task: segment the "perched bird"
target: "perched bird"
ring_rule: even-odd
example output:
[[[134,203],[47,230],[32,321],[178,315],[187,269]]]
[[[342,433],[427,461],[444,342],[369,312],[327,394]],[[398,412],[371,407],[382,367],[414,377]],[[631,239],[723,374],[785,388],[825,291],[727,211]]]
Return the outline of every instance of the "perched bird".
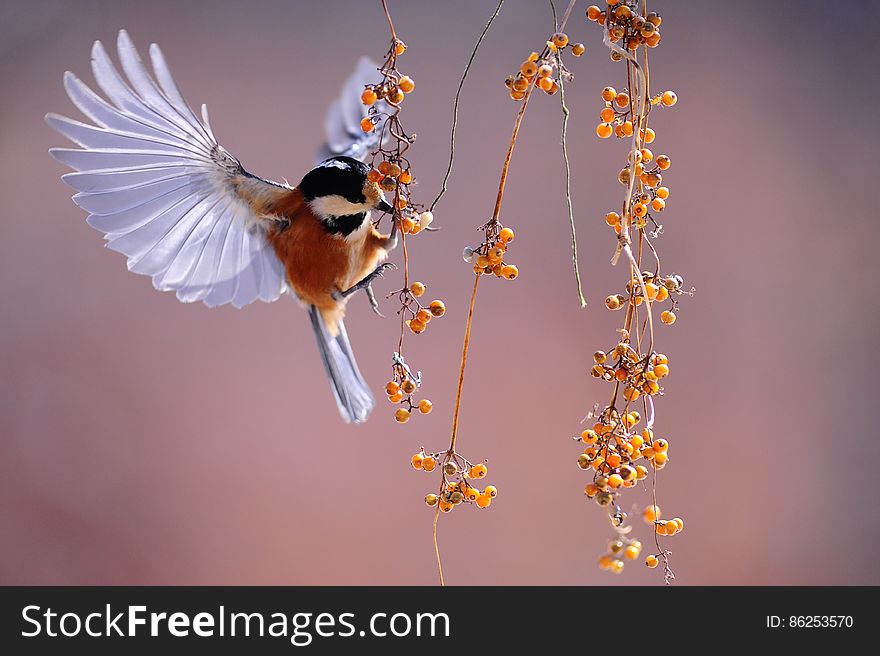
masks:
[[[125,30],[118,34],[118,56],[127,81],[118,72],[100,41],[93,45],[91,62],[95,80],[110,102],[101,98],[70,72],[64,74],[64,85],[72,102],[93,124],[89,124],[48,113],[47,123],[80,147],[50,149],[52,157],[75,170],[61,178],[77,191],[72,200],[89,213],[88,224],[105,234],[108,247],[127,256],[128,270],[151,276],[156,289],[175,292],[181,302],[201,301],[210,307],[231,303],[238,309],[256,300],[270,302],[289,292],[307,306],[320,352],[341,416],[347,422],[365,422],[375,402],[357,366],[343,321],[347,301],[357,290],[365,290],[375,311],[376,303],[369,284],[392,264],[384,261],[397,242],[396,222],[388,235],[378,233],[371,218],[371,211],[392,212],[379,186],[367,179],[368,167],[363,162],[378,137],[364,134],[359,125],[366,112],[358,98],[376,72],[376,66],[363,58],[327,115],[323,160],[294,187],[253,176],[215,139],[204,104],[199,118],[184,100],[157,45],[149,50],[154,76],[149,73]]]

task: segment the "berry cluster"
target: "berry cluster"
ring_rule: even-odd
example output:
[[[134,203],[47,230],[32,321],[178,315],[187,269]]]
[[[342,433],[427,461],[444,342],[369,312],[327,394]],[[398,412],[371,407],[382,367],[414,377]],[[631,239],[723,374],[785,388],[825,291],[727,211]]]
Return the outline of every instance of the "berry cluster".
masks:
[[[641,553],[641,543],[627,536],[632,530],[620,505],[618,495],[664,468],[669,460],[669,441],[654,436],[654,398],[663,394],[663,381],[669,374],[669,359],[654,348],[654,303],[671,303],[659,313],[660,322],[669,325],[675,322],[679,296],[694,293],[683,289],[684,279],[678,274],[662,274],[660,259],[653,242],[664,230],[654,217],[666,209],[669,189],[662,178],[672,163],[669,155],[655,155],[648,147],[658,136],[647,122],[653,107],[673,107],[679,99],[671,90],[653,96],[648,89],[647,64],[648,50],[659,45],[661,18],[656,12],[644,13],[644,4],[635,0],[608,0],[606,11],[592,5],[587,11],[587,18],[603,26],[603,39],[614,61],[626,61],[627,87],[620,91],[610,85],[601,90],[602,106],[596,131],[597,137],[628,139],[627,163],[616,176],[626,190],[620,211],[607,212],[604,222],[613,229],[618,246],[612,263],[625,253],[629,270],[625,293],[615,293],[604,298],[608,310],[624,310],[623,326],[618,330],[618,341],[609,352],[595,351],[591,376],[613,384],[610,403],[593,414],[596,424],[576,438],[586,446],[577,459],[580,469],[592,471],[592,479],[584,489],[586,496],[607,508],[616,536],[598,562],[603,569],[619,574],[626,560],[635,560]],[[663,561],[667,583],[673,576],[668,564],[668,552],[662,549],[657,538],[678,533],[684,527],[681,519],[662,520],[652,491],[652,503],[643,513],[644,520],[655,526],[654,539],[658,551],[647,556],[644,563],[651,569]],[[649,256],[655,261],[648,271],[642,261]],[[640,426],[643,415],[648,419]]]
[[[637,2],[628,2],[621,0],[608,0],[607,9],[603,11],[596,5],[589,6],[586,13],[588,19],[606,27],[610,42],[617,44],[621,42],[628,51],[636,51],[638,47],[643,45],[647,48],[653,48],[659,45],[661,40],[660,27],[663,19],[655,11],[642,15],[638,8],[641,3]],[[618,61],[623,60],[623,55],[612,50],[611,60]]]
[[[463,257],[466,262],[473,264],[474,273],[479,276],[493,274],[497,277],[512,280],[516,279],[520,273],[517,266],[505,262],[504,259],[510,244],[515,239],[515,233],[511,228],[503,227],[498,221],[491,221],[482,227],[485,231],[485,241],[477,248],[465,247]]]
[[[406,423],[416,409],[422,414],[430,413],[434,405],[427,399],[415,400],[412,395],[420,387],[422,380],[421,371],[414,375],[403,357],[404,336],[406,328],[415,335],[424,332],[430,320],[445,314],[445,306],[441,300],[434,300],[425,308],[418,299],[424,294],[426,287],[422,282],[409,282],[409,255],[406,242],[406,235],[416,235],[425,230],[429,230],[434,217],[432,212],[411,201],[411,186],[416,183],[406,152],[415,140],[415,135],[409,135],[404,129],[399,116],[404,98],[415,90],[415,84],[411,77],[401,74],[397,67],[397,58],[406,51],[406,44],[396,36],[387,6],[383,4],[391,31],[391,43],[380,71],[382,78],[379,83],[366,85],[360,99],[369,109],[369,115],[362,120],[361,127],[365,132],[373,132],[381,122],[382,129],[376,150],[371,155],[371,168],[368,173],[368,179],[393,196],[393,222],[402,235],[404,267],[404,287],[387,295],[389,299],[397,295],[399,301],[400,333],[398,348],[392,355],[392,380],[385,386],[389,401],[399,405],[393,416],[398,423]]]
[[[591,376],[608,381],[612,381],[624,387],[623,397],[628,401],[633,402],[642,394],[651,395],[662,393],[659,381],[669,374],[668,357],[662,354],[640,355],[629,342],[621,342],[608,354],[601,350],[594,353],[595,364],[591,370]]]
[[[522,63],[518,72],[514,75],[509,76],[504,80],[512,100],[519,101],[524,100],[530,87],[537,86],[550,96],[556,94],[560,88],[559,76],[570,77],[570,73],[561,65],[560,54],[568,46],[573,56],[579,57],[585,53],[585,47],[582,43],[570,44],[569,38],[565,33],[557,32],[547,41],[546,46],[542,53],[532,52],[528,58]]]
[[[450,512],[456,505],[472,503],[482,509],[489,507],[498,492],[495,486],[490,485],[481,490],[473,484],[486,477],[488,470],[484,463],[473,464],[463,457],[453,452],[432,453],[428,455],[423,448],[410,459],[413,469],[431,472],[439,465],[442,476],[438,494],[427,494],[424,502],[430,507],[439,506],[439,512]]]

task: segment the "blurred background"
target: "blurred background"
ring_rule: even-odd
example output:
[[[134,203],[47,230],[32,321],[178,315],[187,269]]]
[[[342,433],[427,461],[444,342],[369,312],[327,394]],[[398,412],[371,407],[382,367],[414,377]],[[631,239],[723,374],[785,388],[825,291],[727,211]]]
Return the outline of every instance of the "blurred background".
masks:
[[[442,231],[411,240],[412,272],[449,311],[405,347],[436,410],[401,427],[382,398],[366,426],[341,424],[303,311],[290,298],[237,310],[183,304],[133,273],[86,223],[47,148],[69,144],[42,122],[48,110],[80,118],[61,88],[65,69],[92,83],[88,54],[95,38],[114,45],[118,28],[126,27],[143,53],[152,41],[160,43],[190,104],[207,103],[218,139],[256,174],[295,182],[310,168],[328,106],[359,56],[382,57],[389,40],[378,0],[157,2],[5,0],[0,7],[0,465],[0,584],[433,584],[437,582],[426,493],[435,490],[436,477],[411,470],[408,459],[418,448],[445,449],[472,273],[459,255],[492,211],[502,159],[517,108],[501,83],[552,31],[548,3],[508,0],[485,41],[462,96],[458,153],[449,192],[434,213]],[[678,272],[698,293],[683,302],[676,325],[657,329],[658,348],[669,355],[672,373],[657,406],[657,433],[671,440],[671,458],[656,484],[663,512],[685,518],[686,531],[666,542],[680,584],[879,584],[880,580],[876,420],[872,409],[878,305],[874,290],[878,137],[869,118],[878,102],[876,26],[880,5],[860,2],[857,16],[817,2],[699,3],[651,0],[663,17],[663,45],[650,53],[653,90],[675,89],[679,105],[653,114],[654,152],[672,156],[664,234],[657,242],[667,272]],[[460,508],[439,523],[445,573],[453,584],[662,584],[662,574],[635,562],[617,577],[595,566],[611,534],[605,513],[585,498],[573,436],[593,404],[607,402],[609,389],[589,376],[592,351],[613,346],[622,315],[604,310],[602,298],[620,290],[627,273],[608,264],[615,244],[602,216],[619,205],[623,143],[594,137],[603,85],[625,86],[623,66],[612,63],[580,1],[566,32],[588,46],[567,89],[575,209],[588,309],[578,309],[571,270],[560,142],[560,98],[539,95],[529,108],[511,170],[502,220],[518,232],[511,254],[522,273],[516,282],[485,280],[478,298],[459,434],[459,450],[472,460],[489,459],[489,481],[501,490],[491,509]],[[495,1],[389,2],[398,33],[410,46],[399,64],[419,85],[404,107],[403,120],[419,137],[412,154],[419,200],[430,202],[446,168],[453,94],[472,46]],[[397,338],[394,319],[379,320],[359,297],[350,304],[348,327],[364,374],[381,397]],[[625,494],[624,506],[648,504],[648,490]],[[380,295],[400,286],[399,271],[377,284]],[[637,519],[634,534],[648,544],[650,528]]]

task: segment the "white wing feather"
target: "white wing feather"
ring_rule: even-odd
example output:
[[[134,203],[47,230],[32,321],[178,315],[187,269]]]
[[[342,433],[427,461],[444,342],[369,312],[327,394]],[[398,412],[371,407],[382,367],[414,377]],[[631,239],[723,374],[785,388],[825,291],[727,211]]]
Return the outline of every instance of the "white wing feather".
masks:
[[[110,102],[103,99],[68,71],[63,82],[71,101],[94,125],[49,113],[46,122],[80,148],[60,148],[49,151],[58,161],[76,170],[61,178],[78,192],[72,199],[89,213],[88,224],[104,233],[108,247],[125,255],[130,271],[151,276],[157,290],[174,291],[182,302],[202,301],[212,307],[229,303],[239,308],[256,300],[275,301],[286,288],[283,266],[266,240],[266,230],[274,218],[259,209],[291,192],[291,188],[251,176],[218,144],[209,125],[204,105],[201,121],[189,107],[177,87],[158,46],[152,45],[149,52],[156,80],[149,73],[124,29],[118,36],[118,56],[127,81],[118,72],[100,41],[92,48],[92,69],[98,86]]]
[[[368,115],[369,108],[361,102],[360,97],[366,85],[376,83],[381,80],[376,63],[366,57],[361,57],[356,66],[354,71],[346,80],[337,99],[330,105],[325,120],[325,143],[319,150],[315,158],[319,162],[333,156],[347,156],[364,161],[377,146],[383,125],[384,119],[378,123],[375,130],[370,133],[364,133],[360,126],[361,120]],[[377,105],[380,113],[387,112],[389,108],[384,101],[378,101]]]

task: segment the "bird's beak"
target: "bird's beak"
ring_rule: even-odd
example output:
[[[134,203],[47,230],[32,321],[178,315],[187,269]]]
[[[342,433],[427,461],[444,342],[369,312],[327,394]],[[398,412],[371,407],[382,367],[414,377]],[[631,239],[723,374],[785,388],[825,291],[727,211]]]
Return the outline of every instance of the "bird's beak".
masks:
[[[393,213],[393,208],[384,198],[377,204],[376,208],[381,211],[389,214]]]

